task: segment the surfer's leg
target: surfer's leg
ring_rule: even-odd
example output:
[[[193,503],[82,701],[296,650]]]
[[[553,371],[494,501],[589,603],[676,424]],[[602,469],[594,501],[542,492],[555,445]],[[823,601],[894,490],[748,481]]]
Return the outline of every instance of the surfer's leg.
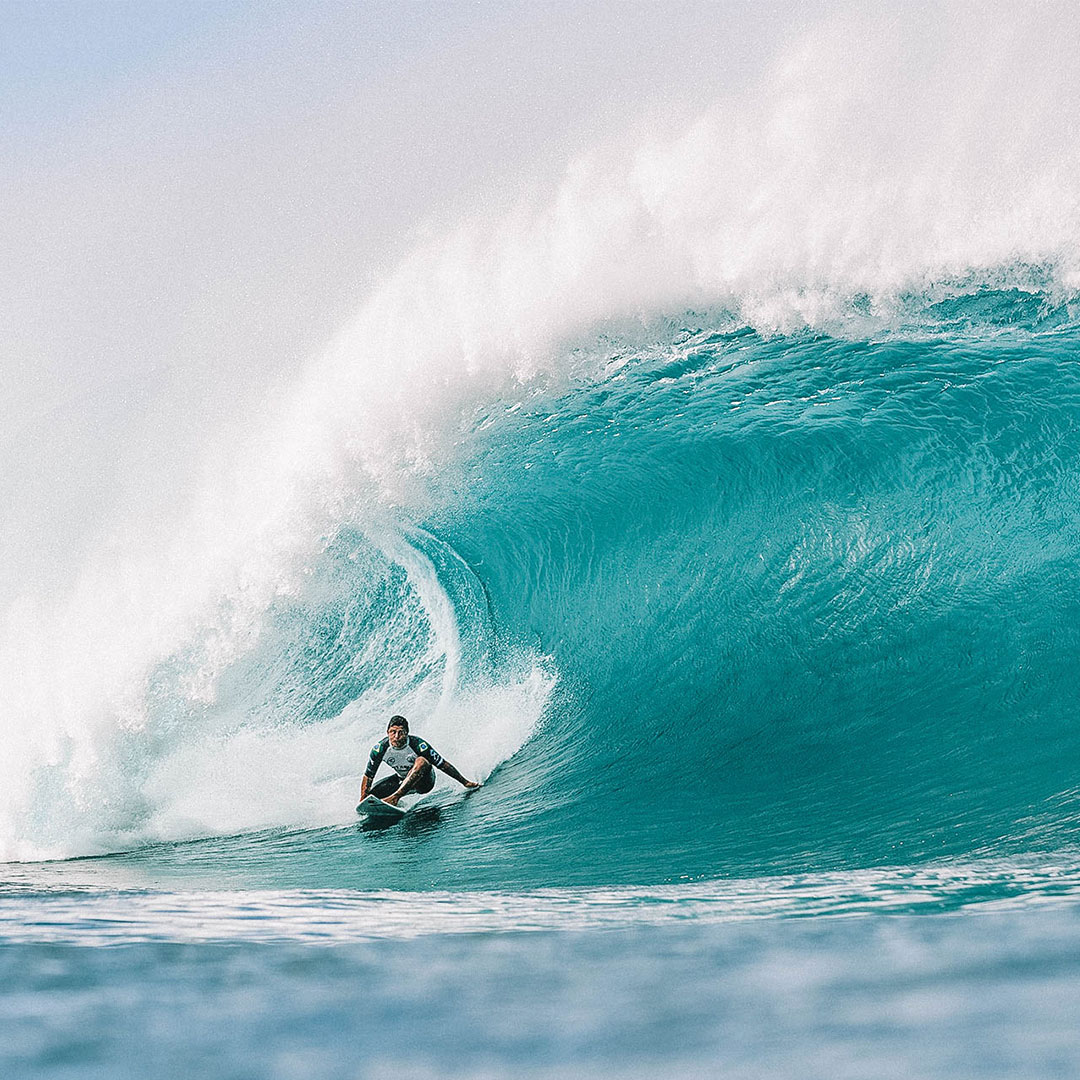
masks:
[[[370,788],[369,794],[379,799],[384,799],[395,793],[400,785],[400,779],[395,774],[384,778]]]
[[[429,764],[425,764],[422,768],[411,771],[400,787],[399,797],[409,793],[423,794],[431,790],[435,783],[434,770]]]

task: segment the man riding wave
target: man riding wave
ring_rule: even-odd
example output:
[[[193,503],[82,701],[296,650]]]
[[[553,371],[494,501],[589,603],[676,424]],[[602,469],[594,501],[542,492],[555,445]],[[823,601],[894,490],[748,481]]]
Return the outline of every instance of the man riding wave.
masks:
[[[435,768],[439,769],[469,789],[477,788],[481,784],[467,779],[429,744],[415,735],[410,735],[408,721],[402,715],[391,716],[387,729],[387,735],[372,748],[366,770],[361,782],[360,797],[361,803],[370,794],[394,807],[406,793],[423,794],[429,792],[435,785]],[[393,771],[393,775],[384,778],[372,787],[372,782],[379,767],[384,761]]]

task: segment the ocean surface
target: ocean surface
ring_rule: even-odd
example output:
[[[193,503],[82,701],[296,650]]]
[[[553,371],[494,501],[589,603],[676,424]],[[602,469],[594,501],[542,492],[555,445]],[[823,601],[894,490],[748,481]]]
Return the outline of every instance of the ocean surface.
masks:
[[[1055,85],[1064,103],[985,145],[1000,110],[985,71],[973,62],[956,75],[969,93],[952,127],[924,117],[858,158],[861,86],[785,67],[776,87],[728,102],[666,139],[572,167],[554,199],[422,244],[372,291],[353,321],[266,405],[207,441],[205,467],[162,508],[128,496],[42,575],[4,577],[0,671],[4,722],[0,838],[0,1076],[68,1078],[504,1077],[1057,1078],[1080,1075],[1080,200],[1074,80]],[[354,809],[365,758],[395,712],[482,787],[467,795],[446,777],[400,825],[360,823]],[[997,55],[1000,84],[1027,77],[1025,50]]]

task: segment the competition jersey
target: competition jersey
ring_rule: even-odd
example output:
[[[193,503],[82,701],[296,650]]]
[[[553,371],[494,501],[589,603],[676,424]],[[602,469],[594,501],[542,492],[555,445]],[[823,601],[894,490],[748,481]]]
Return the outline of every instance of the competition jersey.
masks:
[[[443,764],[443,759],[434,748],[417,736],[409,734],[405,745],[399,750],[392,746],[388,737],[384,737],[372,748],[365,774],[369,779],[373,779],[380,764],[385,761],[403,780],[407,776],[418,756],[422,756],[436,766]]]

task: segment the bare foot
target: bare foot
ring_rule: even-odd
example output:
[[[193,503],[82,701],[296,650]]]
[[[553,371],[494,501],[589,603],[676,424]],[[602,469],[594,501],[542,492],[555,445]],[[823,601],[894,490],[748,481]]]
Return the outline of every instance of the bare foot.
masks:
[[[392,795],[383,799],[382,801],[391,806],[395,806],[396,808],[399,798],[399,796]]]

